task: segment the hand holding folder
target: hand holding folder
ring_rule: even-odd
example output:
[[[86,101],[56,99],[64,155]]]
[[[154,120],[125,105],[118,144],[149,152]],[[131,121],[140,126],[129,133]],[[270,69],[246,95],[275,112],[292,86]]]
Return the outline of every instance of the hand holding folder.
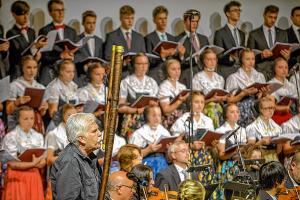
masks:
[[[45,89],[33,88],[26,88],[25,91],[24,96],[29,96],[31,100],[30,100],[28,104],[30,107],[38,109],[41,106],[43,98],[45,91]]]

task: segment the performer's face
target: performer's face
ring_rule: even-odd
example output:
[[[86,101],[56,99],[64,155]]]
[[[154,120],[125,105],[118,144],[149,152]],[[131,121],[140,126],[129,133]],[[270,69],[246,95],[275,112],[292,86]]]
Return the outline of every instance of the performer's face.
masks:
[[[143,76],[146,75],[146,74],[148,70],[149,64],[148,57],[144,56],[140,56],[136,58],[135,59],[135,75],[139,76]]]
[[[179,62],[173,62],[167,67],[167,71],[170,79],[175,80],[179,80],[181,72],[181,67]]]
[[[213,53],[210,53],[206,54],[203,60],[204,64],[204,68],[207,69],[211,70],[215,70],[215,69],[217,65],[217,58],[216,54],[212,52]]]
[[[296,160],[291,162],[290,167],[290,174],[295,182],[299,184],[300,184],[300,162]],[[299,154],[298,152],[297,154]],[[299,158],[299,155],[298,156]]]
[[[93,151],[101,147],[101,133],[97,124],[95,123],[97,122],[93,122],[89,127],[88,131],[82,136],[84,139],[85,144],[84,145],[85,149],[87,149],[89,151]]]
[[[20,111],[18,121],[19,125],[22,129],[23,130],[26,132],[27,132],[33,127],[34,123],[34,114],[33,110],[22,110],[24,111]]]
[[[84,29],[86,33],[91,34],[95,31],[96,25],[96,18],[91,16],[87,16],[85,19],[84,24],[83,22]]]
[[[284,60],[280,60],[276,62],[275,67],[275,74],[277,75],[274,75],[280,78],[286,78],[288,74],[288,65],[286,61]]]
[[[269,28],[273,27],[275,25],[278,15],[278,13],[271,12],[267,12],[267,13],[263,15],[264,19],[264,25],[268,27]]]
[[[230,105],[232,106],[229,106],[226,113],[226,117],[229,122],[231,122],[235,123],[239,120],[240,114],[239,108],[235,105]]]
[[[150,109],[147,114],[147,118],[149,126],[152,127],[156,128],[161,122],[161,111],[159,107],[153,107],[155,108],[150,108]]]
[[[194,95],[192,102],[193,106],[194,112],[199,113],[201,113],[203,110],[205,103],[205,101],[204,96],[200,95]]]
[[[125,14],[120,16],[121,26],[123,28],[126,30],[128,30],[132,28],[134,21],[134,14],[127,15],[129,14]]]
[[[93,71],[91,75],[92,82],[96,84],[98,84],[102,83],[105,72],[105,69],[103,68],[98,67],[94,69],[93,70]]]
[[[13,13],[12,14],[17,24],[18,24],[22,26],[23,26],[28,24],[29,14],[30,13],[26,13],[22,15],[17,15]]]
[[[293,14],[293,16],[291,16],[291,21],[292,19],[293,24],[299,27],[300,27],[300,10],[298,9],[299,10],[295,10]]]
[[[191,20],[189,19],[187,19],[184,21],[185,29],[193,33],[196,32],[196,31],[198,27],[198,25],[200,18],[199,16],[194,16],[195,17]]]
[[[72,115],[77,113],[75,108],[70,108],[66,110],[63,114],[63,122],[66,123],[69,117]]]
[[[243,52],[242,59],[242,66],[245,71],[248,72],[252,70],[255,64],[255,57],[254,52],[245,52],[244,54]]]
[[[24,63],[22,68],[23,72],[23,76],[25,80],[30,81],[31,81],[36,77],[38,69],[37,64],[38,63],[34,60],[29,60]]]
[[[173,153],[172,158],[176,160],[177,162],[185,164],[188,164],[189,160],[189,149],[188,145],[183,143],[183,144],[178,145],[178,146],[175,152]]]
[[[275,103],[272,101],[265,101],[261,103],[260,110],[262,117],[266,119],[269,119],[273,116],[275,108]]]
[[[229,12],[226,12],[226,16],[231,20],[235,21],[239,21],[240,17],[241,10],[240,7],[236,6],[232,6],[229,10]]]
[[[55,22],[61,24],[59,23],[63,23],[64,19],[65,9],[64,10],[64,5],[59,3],[53,3],[51,7],[51,9],[50,13],[49,13],[53,20]]]
[[[157,30],[161,31],[165,31],[167,24],[167,14],[165,13],[161,13],[157,14],[153,20],[154,20],[154,22],[156,25]]]
[[[66,65],[62,66],[62,68],[60,72],[60,79],[64,82],[68,83],[72,81],[75,75],[75,69],[74,64],[64,64]]]

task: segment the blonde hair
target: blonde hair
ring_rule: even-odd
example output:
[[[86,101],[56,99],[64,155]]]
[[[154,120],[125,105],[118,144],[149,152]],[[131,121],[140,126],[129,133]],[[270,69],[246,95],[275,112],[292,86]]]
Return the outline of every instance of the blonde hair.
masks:
[[[182,182],[181,183],[179,186],[179,190],[177,199],[180,200],[204,200],[205,196],[205,189],[203,185],[199,182],[192,180],[186,180]]]

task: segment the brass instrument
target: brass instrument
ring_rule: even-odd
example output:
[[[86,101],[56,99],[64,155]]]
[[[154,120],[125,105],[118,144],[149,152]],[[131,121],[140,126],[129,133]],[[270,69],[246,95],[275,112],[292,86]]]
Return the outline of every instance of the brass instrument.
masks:
[[[100,190],[98,200],[104,200],[107,182],[108,180],[110,166],[114,140],[114,136],[116,128],[117,122],[116,124],[118,112],[119,96],[120,85],[122,72],[122,68],[124,48],[123,46],[119,46],[113,45],[112,50],[111,68],[110,72],[109,81],[109,88],[108,92],[107,97],[104,121],[104,133],[103,140],[105,152],[104,161],[104,165],[101,180]]]

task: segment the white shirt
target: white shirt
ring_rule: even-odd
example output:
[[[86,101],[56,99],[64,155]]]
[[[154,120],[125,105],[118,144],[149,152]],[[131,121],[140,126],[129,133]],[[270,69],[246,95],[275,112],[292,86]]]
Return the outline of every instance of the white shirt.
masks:
[[[216,132],[220,133],[224,133],[224,135],[227,131],[231,131],[236,129],[240,126],[237,124],[236,123],[233,129],[227,121],[222,125],[222,126],[216,129]],[[240,128],[236,133],[237,137],[237,141],[240,143],[247,143],[247,139],[246,132],[245,128],[241,127]],[[232,136],[228,139],[232,144],[236,144],[236,141],[234,136]],[[221,137],[220,142],[221,144],[225,144],[226,142],[226,140],[225,139]]]
[[[288,133],[300,133],[300,119],[299,114],[298,114],[294,116],[290,119],[281,125],[281,126],[283,130],[283,134]]]
[[[77,94],[77,90],[78,86],[72,81],[66,85],[58,78],[57,78],[48,84],[48,85],[46,89],[46,95],[48,99],[49,103],[59,103],[59,99],[62,99],[63,101],[68,102],[74,100],[77,102],[78,100]]]
[[[280,126],[273,121],[273,119],[269,119],[269,123],[267,124],[265,124],[261,117],[258,117],[257,119],[246,127],[247,138],[253,140],[257,139],[259,140],[264,137],[273,136],[277,136],[281,134],[282,132],[282,130]]]
[[[49,148],[55,151],[57,150],[61,150],[65,148],[69,143],[68,139],[67,138],[65,126],[63,122],[61,122],[56,128],[51,131],[47,133],[45,140],[45,144],[46,148]]]
[[[188,177],[186,177],[188,173],[187,172],[186,170],[188,169],[183,169],[183,168],[175,164],[174,165],[175,167],[178,172],[179,176],[181,181],[183,181]]]
[[[237,27],[232,25],[228,23],[227,24],[228,28],[229,28],[234,39],[235,39],[235,31],[236,29],[237,38],[237,42],[236,46],[240,46],[241,42],[240,44],[241,39],[240,41],[240,35]]]
[[[230,92],[237,90],[243,89],[255,83],[255,82],[260,83],[265,83],[266,81],[264,76],[262,73],[258,72],[254,69],[253,68],[249,77],[242,67],[241,66],[237,71],[229,76],[226,81],[226,90],[228,90]]]
[[[25,90],[27,88],[32,88],[45,89],[45,86],[44,86],[36,81],[37,80],[33,80],[32,84],[28,83],[30,82],[25,81],[23,76],[22,76],[18,78],[11,83],[10,84],[10,99],[11,101],[15,101],[18,97],[23,96],[24,96]],[[44,95],[44,100],[46,100],[46,95]]]
[[[193,89],[201,91],[205,94],[203,95],[207,95],[212,89],[224,89],[224,78],[215,72],[213,72],[213,74],[212,78],[208,77],[208,76],[205,71],[202,71],[198,73],[193,77]]]
[[[272,47],[269,43],[269,29],[271,29],[271,30],[273,45],[275,44],[276,33],[275,30],[275,26],[271,27],[272,28],[266,27],[264,24],[263,26],[263,30],[266,41],[269,47],[270,50],[273,46]]]
[[[116,134],[115,133],[114,140],[113,149],[112,156],[118,155],[117,154],[120,148],[126,144],[126,142],[124,138],[119,136]]]
[[[295,87],[298,87],[296,85],[296,81],[297,79],[298,86],[300,89],[300,84],[299,73],[296,73],[296,78],[295,75],[292,75],[291,79],[290,77],[290,81],[293,85],[294,84]]]
[[[159,87],[158,96],[161,100],[161,102],[169,102],[174,98],[182,91],[186,89],[186,86],[178,81],[176,81],[176,86],[174,87],[171,82],[167,79],[162,82]],[[168,98],[163,98],[163,97],[167,97]]]
[[[188,118],[190,117],[190,113],[189,112],[185,112],[180,118],[178,118],[172,126],[170,130],[170,131],[172,134],[173,135],[178,135],[183,133],[186,134],[189,132],[189,125]],[[213,123],[211,119],[202,113],[200,113],[200,118],[197,122],[194,118],[193,125],[193,130],[195,133],[197,129],[205,128],[206,129],[213,131],[214,129]]]
[[[58,34],[59,38],[59,40],[64,40],[64,30],[65,29],[61,28],[57,30],[56,30]],[[53,22],[54,26],[61,26],[65,24],[61,23],[63,24],[60,24]]]
[[[162,126],[163,125],[158,125],[158,126],[155,130],[151,129],[149,125],[147,123],[140,128],[135,131],[134,132],[132,136],[132,137],[129,138],[129,144],[134,144],[140,147],[141,148],[146,148],[147,146],[147,145],[155,143],[161,136],[167,137],[171,136],[170,135],[169,131]]]
[[[277,99],[275,100],[279,101],[281,97],[286,96],[290,97],[297,98],[297,92],[294,84],[293,84],[286,79],[284,79],[283,86],[279,89],[273,93],[271,94]],[[282,82],[281,82],[274,77],[274,78],[269,81],[269,83],[278,83],[282,84]]]
[[[94,101],[100,104],[105,104],[105,100],[106,94],[105,96],[105,91],[108,91],[104,84],[103,83],[98,91],[97,90],[91,83],[88,83],[87,85],[79,89],[78,88],[77,94],[79,101],[84,103],[88,101]]]
[[[11,155],[16,156],[19,154],[23,153],[25,150],[33,148],[43,148],[44,144],[44,140],[43,135],[37,132],[33,129],[30,129],[28,133],[26,133],[22,130],[20,126],[19,125],[10,132],[6,134],[3,140],[2,145],[2,149],[4,149],[10,153]]]
[[[141,80],[137,79],[135,75],[133,74],[129,76],[128,76],[124,79],[121,81],[120,90],[120,98],[128,99],[127,98],[129,94],[133,99],[136,99],[136,93],[149,93],[149,95],[153,96],[157,96],[158,92],[158,86],[155,80],[152,78],[146,75],[144,76],[143,80]]]
[[[156,32],[161,42],[162,41],[168,41],[167,35],[166,32],[161,32],[157,30],[156,31]],[[164,37],[164,40],[161,39]]]
[[[92,58],[93,56],[94,58],[95,52],[95,39],[93,34],[90,34],[84,33],[85,37],[90,37],[90,38],[87,42],[89,50],[89,52]]]
[[[129,38],[132,39],[132,29],[126,30],[121,27],[120,28],[126,41],[127,36],[126,33],[129,32]]]

